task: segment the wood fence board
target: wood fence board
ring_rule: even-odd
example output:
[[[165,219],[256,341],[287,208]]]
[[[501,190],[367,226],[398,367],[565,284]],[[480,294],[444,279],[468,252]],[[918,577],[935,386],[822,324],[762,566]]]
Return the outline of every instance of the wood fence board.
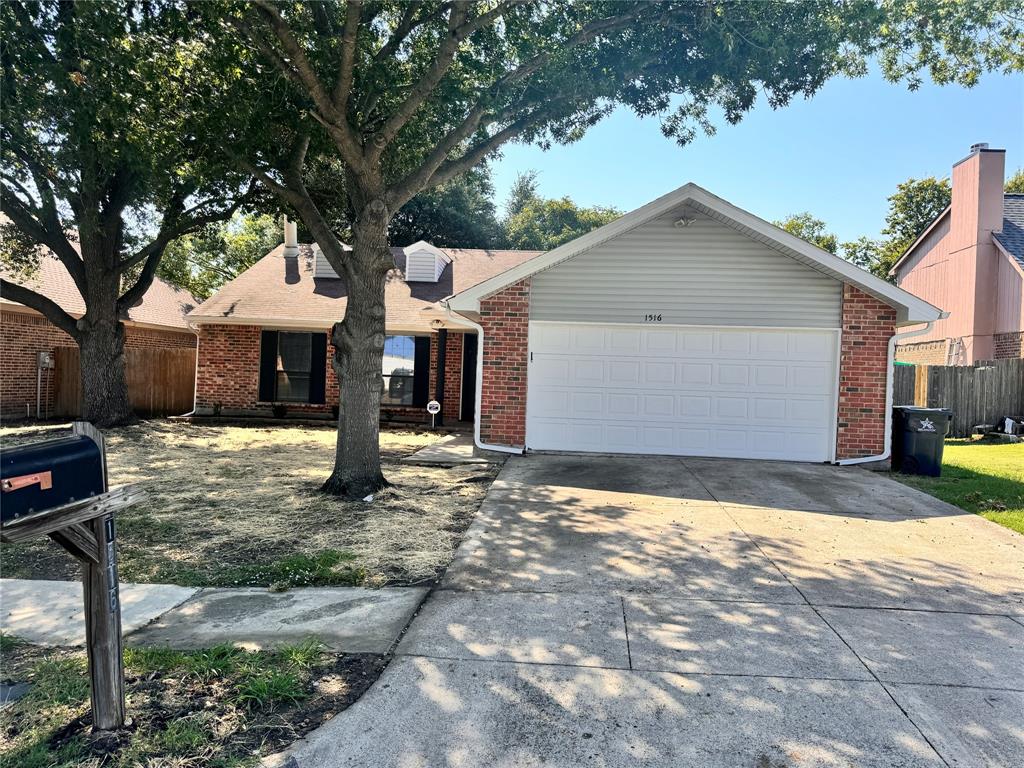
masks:
[[[144,416],[160,416],[179,415],[192,410],[194,403],[194,386],[196,366],[196,350],[183,348],[131,348],[125,350],[126,376],[130,401],[136,412]],[[78,416],[81,412],[80,358],[77,346],[55,349],[55,416]]]
[[[968,438],[977,424],[996,424],[1000,418],[1007,417],[1024,418],[1024,358],[981,362],[973,366],[896,366],[894,373],[894,405],[913,405],[950,409],[953,413],[950,436]]]

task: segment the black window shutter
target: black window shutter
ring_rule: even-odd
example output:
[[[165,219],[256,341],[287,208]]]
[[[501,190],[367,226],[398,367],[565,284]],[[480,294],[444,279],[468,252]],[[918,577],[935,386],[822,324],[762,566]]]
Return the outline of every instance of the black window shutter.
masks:
[[[327,333],[313,333],[311,341],[311,365],[309,385],[309,403],[314,404],[325,404],[327,338]]]
[[[275,398],[276,377],[278,349],[278,331],[262,330],[261,337],[258,396],[258,400],[262,402],[272,402]]]
[[[422,337],[416,336],[414,340],[415,347],[414,356],[413,399],[413,405],[417,407],[425,407],[429,399],[430,348],[431,344],[431,337]]]

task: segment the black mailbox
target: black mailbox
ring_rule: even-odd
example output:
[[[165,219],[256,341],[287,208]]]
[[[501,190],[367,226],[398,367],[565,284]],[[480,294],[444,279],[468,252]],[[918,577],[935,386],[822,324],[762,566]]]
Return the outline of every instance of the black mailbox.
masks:
[[[84,434],[3,450],[0,455],[0,521],[7,522],[29,514],[55,508],[77,501],[81,501],[105,492],[105,462],[100,445]]]

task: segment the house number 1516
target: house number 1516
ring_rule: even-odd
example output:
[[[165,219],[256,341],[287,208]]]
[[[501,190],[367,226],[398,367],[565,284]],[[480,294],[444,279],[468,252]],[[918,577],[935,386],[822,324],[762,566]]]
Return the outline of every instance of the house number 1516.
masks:
[[[661,313],[656,314],[647,314],[643,317],[645,322],[661,322],[663,318]]]

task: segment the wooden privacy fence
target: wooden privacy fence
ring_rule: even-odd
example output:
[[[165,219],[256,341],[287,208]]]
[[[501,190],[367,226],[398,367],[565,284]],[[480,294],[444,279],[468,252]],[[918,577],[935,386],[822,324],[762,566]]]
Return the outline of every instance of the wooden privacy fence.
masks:
[[[194,387],[196,367],[196,350],[185,348],[130,348],[125,350],[127,382],[130,402],[138,414],[145,416],[160,416],[179,415],[191,411],[194,404]],[[79,416],[81,411],[80,359],[78,347],[60,347],[55,349],[54,392],[54,416]]]
[[[994,424],[1002,417],[1024,418],[1024,359],[1007,359],[977,363],[973,366],[896,366],[894,380],[894,405],[911,405],[948,408],[953,412],[951,437],[970,437],[974,426],[981,424]]]

